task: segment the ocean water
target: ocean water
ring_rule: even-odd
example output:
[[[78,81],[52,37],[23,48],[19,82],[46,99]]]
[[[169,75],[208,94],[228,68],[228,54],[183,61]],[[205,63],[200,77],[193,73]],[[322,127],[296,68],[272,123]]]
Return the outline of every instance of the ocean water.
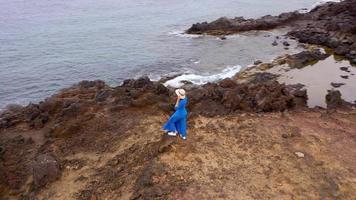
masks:
[[[225,77],[247,66],[255,60],[270,60],[278,55],[295,50],[296,44],[292,42],[291,50],[284,50],[282,44],[275,47],[271,46],[275,36],[282,32],[255,32],[229,36],[227,40],[221,40],[215,37],[207,36],[188,36],[181,33],[193,23],[204,21],[210,21],[222,16],[232,17],[241,16],[249,18],[312,7],[317,1],[313,0],[219,0],[87,0],[0,0],[0,108],[4,108],[8,104],[20,104],[24,105],[42,100],[61,89],[72,85],[82,80],[90,80],[101,79],[114,86],[119,84],[125,79],[147,75],[154,80],[166,75],[182,74],[186,77],[192,77],[193,81],[212,81],[216,78]]]

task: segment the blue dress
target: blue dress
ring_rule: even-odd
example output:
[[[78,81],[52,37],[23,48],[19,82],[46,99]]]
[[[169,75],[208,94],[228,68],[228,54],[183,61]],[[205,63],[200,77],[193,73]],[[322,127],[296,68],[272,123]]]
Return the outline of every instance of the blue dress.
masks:
[[[178,132],[181,136],[186,137],[186,132],[187,122],[186,124],[187,118],[187,112],[186,107],[185,109],[188,99],[187,101],[187,97],[184,97],[186,98],[180,100],[178,104],[175,108],[176,111],[174,113],[169,119],[163,127],[164,130],[171,132]]]

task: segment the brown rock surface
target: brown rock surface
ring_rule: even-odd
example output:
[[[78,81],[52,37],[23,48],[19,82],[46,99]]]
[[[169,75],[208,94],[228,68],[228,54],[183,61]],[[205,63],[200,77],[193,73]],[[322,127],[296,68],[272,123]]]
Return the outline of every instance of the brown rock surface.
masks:
[[[238,83],[231,79],[194,88],[188,91],[190,116],[187,141],[163,136],[159,129],[167,119],[174,102],[173,92],[157,82],[152,82],[146,78],[125,81],[122,86],[112,88],[99,81],[84,81],[53,96],[38,104],[32,104],[23,108],[17,107],[2,114],[8,124],[0,129],[0,194],[5,199],[153,199],[210,199],[218,198],[233,199],[237,196],[244,198],[273,198],[288,199],[303,196],[310,199],[338,198],[349,199],[355,195],[355,178],[356,162],[354,164],[356,123],[356,114],[352,111],[335,111],[331,114],[321,110],[305,109],[306,94],[300,85],[285,85],[277,83],[266,75],[258,75],[254,82],[246,83]],[[49,118],[39,126],[33,126],[32,122],[44,114]],[[297,158],[294,152],[303,152],[305,158]],[[282,116],[278,111],[284,111]]]

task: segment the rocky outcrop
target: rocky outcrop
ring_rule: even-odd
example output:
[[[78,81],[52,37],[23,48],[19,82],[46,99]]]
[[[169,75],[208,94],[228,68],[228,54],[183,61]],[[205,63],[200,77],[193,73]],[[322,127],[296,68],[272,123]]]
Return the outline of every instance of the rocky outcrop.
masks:
[[[298,18],[302,16],[299,12],[291,12],[289,13],[285,13],[278,15],[280,16],[275,16],[267,15],[261,18],[255,20],[253,19],[245,19],[242,17],[237,17],[233,19],[229,19],[225,17],[220,18],[212,22],[208,23],[206,22],[193,24],[192,27],[187,30],[186,33],[191,34],[201,34],[205,33],[213,35],[223,35],[236,33],[245,31],[256,30],[267,30],[272,29],[298,19]]]
[[[327,3],[317,7],[307,13],[303,14],[296,12],[284,13],[278,16],[267,16],[257,19],[246,19],[239,17],[233,19],[221,18],[215,21],[208,23],[207,22],[194,24],[186,32],[190,34],[199,34],[224,35],[238,33],[243,31],[258,30],[265,30],[283,27],[288,27],[292,29],[288,34],[290,36],[298,40],[299,42],[326,46],[334,50],[335,54],[342,55],[349,59],[352,63],[356,63],[356,0],[346,0],[338,3]],[[273,45],[277,45],[276,41]]]
[[[325,54],[321,52],[318,50],[314,50],[312,51],[303,51],[299,53],[291,55],[288,55],[285,60],[288,64],[290,68],[295,69],[300,69],[308,65],[314,64],[320,60],[322,60],[330,56],[329,54]]]
[[[153,82],[146,77],[143,77],[136,80],[126,80],[122,85],[115,88],[111,88],[101,81],[94,81],[92,82],[84,81],[51,97],[38,104],[31,104],[25,107],[6,111],[0,115],[1,128],[8,128],[19,123],[25,123],[35,129],[43,128],[50,120],[54,123],[50,129],[49,135],[55,136],[64,135],[69,136],[74,133],[80,131],[77,125],[78,121],[90,119],[94,115],[89,108],[106,106],[110,109],[115,110],[134,108],[150,108],[153,106],[169,112],[172,106],[169,106],[170,96],[174,92],[157,82]],[[275,75],[266,73],[257,74],[249,83],[239,84],[230,79],[226,79],[218,83],[211,83],[201,86],[193,88],[189,93],[190,102],[189,106],[194,113],[202,114],[207,113],[210,115],[217,113],[223,114],[238,111],[259,112],[282,111],[288,109],[293,109],[298,103],[306,100],[307,96],[296,96],[291,92],[291,87],[279,83],[274,81]],[[298,99],[305,99],[301,101]]]

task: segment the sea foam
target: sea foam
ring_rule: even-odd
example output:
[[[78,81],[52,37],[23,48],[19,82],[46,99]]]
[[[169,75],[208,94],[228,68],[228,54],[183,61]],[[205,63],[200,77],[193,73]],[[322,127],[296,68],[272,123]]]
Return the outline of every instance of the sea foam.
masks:
[[[185,82],[190,82],[194,84],[199,85],[205,84],[209,82],[213,82],[227,78],[234,76],[237,73],[241,70],[241,66],[239,65],[235,65],[237,66],[233,66],[225,68],[221,73],[210,75],[206,75],[188,74],[184,74],[174,78],[164,83],[165,86],[169,86],[175,88],[181,87],[184,83]]]

